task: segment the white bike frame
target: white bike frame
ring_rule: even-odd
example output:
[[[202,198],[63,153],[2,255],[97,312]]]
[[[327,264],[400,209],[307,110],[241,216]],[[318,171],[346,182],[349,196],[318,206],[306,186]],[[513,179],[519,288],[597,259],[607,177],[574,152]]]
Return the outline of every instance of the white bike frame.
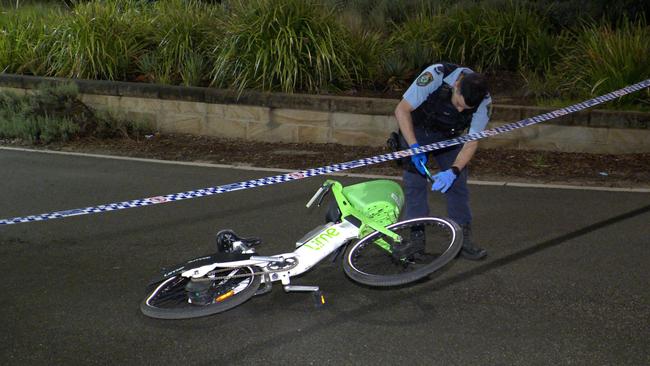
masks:
[[[344,219],[339,223],[328,223],[317,229],[313,235],[298,242],[296,251],[272,256],[252,256],[247,260],[219,262],[191,269],[181,273],[181,277],[192,278],[198,278],[205,277],[210,272],[218,268],[231,268],[251,266],[258,266],[264,273],[262,277],[264,283],[268,279],[272,282],[280,280],[285,287],[289,291],[290,277],[303,274],[329,255],[351,240],[359,236],[359,227]],[[277,270],[269,272],[267,265],[274,263],[282,263],[292,259],[298,263],[285,271]],[[295,288],[292,290],[312,290],[307,288],[302,289]]]

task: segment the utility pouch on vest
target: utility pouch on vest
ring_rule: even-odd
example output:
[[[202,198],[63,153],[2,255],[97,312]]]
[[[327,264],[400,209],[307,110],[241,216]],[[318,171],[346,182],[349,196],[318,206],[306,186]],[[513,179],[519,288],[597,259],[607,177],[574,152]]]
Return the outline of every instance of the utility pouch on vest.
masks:
[[[407,144],[400,131],[391,132],[387,141],[387,146],[389,147],[390,151],[395,152],[407,149],[410,147]],[[394,160],[399,168],[400,167],[411,172],[418,173],[409,156],[404,158]]]
[[[399,144],[400,146],[399,139],[399,133],[394,131],[395,132],[391,132],[386,142],[389,149],[389,151],[394,152],[400,151]],[[400,167],[404,164],[403,159],[395,159],[396,165]]]

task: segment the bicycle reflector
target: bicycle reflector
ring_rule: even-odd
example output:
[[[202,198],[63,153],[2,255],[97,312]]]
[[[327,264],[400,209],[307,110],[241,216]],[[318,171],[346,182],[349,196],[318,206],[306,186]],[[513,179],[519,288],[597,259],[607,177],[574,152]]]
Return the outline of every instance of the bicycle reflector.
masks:
[[[215,298],[215,302],[220,302],[225,300],[231,297],[235,294],[234,290],[231,290]]]

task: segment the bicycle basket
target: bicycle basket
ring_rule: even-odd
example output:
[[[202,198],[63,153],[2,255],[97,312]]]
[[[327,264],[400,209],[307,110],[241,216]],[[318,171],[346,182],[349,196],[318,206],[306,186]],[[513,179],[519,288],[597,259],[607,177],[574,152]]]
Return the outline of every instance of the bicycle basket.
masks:
[[[382,226],[386,226],[397,222],[404,203],[404,195],[400,185],[393,181],[387,180],[373,180],[366,182],[360,183],[349,186],[343,188],[343,193],[354,208],[369,218]],[[366,227],[362,229],[361,236],[368,234],[372,229]]]

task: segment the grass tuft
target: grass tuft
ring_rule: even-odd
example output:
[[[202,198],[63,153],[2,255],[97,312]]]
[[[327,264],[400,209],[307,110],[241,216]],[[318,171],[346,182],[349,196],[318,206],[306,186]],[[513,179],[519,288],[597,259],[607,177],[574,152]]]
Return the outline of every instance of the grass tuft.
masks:
[[[316,92],[349,85],[356,73],[355,67],[345,63],[353,59],[342,28],[332,17],[332,13],[313,0],[254,0],[246,2],[238,2],[236,7],[225,23],[225,32],[223,40],[215,50],[214,66],[212,70],[213,85],[241,90],[248,88],[289,92],[299,91]]]

